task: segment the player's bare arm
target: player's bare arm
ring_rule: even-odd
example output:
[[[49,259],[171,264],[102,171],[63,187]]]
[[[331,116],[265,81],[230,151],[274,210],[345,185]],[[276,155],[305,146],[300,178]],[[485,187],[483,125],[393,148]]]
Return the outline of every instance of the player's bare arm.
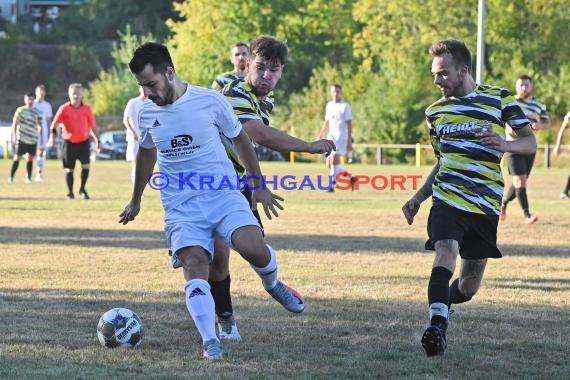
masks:
[[[567,128],[566,122],[564,122],[561,127],[558,133],[556,142],[555,146],[553,150],[555,156],[559,156],[564,138],[564,135]]]
[[[277,129],[265,125],[259,120],[250,120],[242,124],[244,129],[251,139],[256,143],[277,151],[282,151],[305,152],[315,154],[324,154],[328,156],[335,147],[334,143],[330,140],[322,139],[310,143],[289,135]]]
[[[320,139],[324,137],[327,133],[329,128],[329,124],[328,120],[324,120],[322,127],[317,137],[317,139]]]
[[[143,192],[147,184],[148,179],[152,173],[157,160],[157,153],[156,148],[147,149],[140,146],[137,156],[135,174],[135,179],[132,196],[130,201],[120,215],[119,223],[126,225],[128,222],[133,221],[140,211],[141,207],[141,200]]]
[[[131,131],[134,139],[136,141],[138,140],[138,136],[134,127],[134,121],[132,117],[130,116],[127,116],[123,117],[123,124],[125,127],[127,129]]]
[[[262,174],[257,157],[254,150],[251,145],[250,138],[243,128],[239,135],[232,139],[232,141],[236,149],[241,160],[246,168],[246,172],[251,176],[256,178],[251,179],[254,183],[251,185],[256,189],[252,191],[252,209],[256,211],[256,203],[260,202],[264,209],[266,216],[270,219],[272,219],[272,215],[279,216],[276,208],[283,210],[283,206],[278,202],[285,200],[281,197],[273,193],[268,189],[264,188],[262,180]]]
[[[529,124],[518,130],[511,129],[510,135],[513,137],[513,141],[505,141],[503,137],[492,131],[477,132],[475,136],[480,138],[483,145],[497,150],[503,152],[507,152],[519,154],[531,154],[535,152],[537,148],[536,139],[530,124]]]
[[[419,210],[421,203],[427,199],[432,195],[432,187],[435,177],[439,170],[440,166],[438,161],[434,166],[432,170],[426,179],[426,180],[420,189],[403,205],[402,210],[408,224],[412,225],[415,216]]]

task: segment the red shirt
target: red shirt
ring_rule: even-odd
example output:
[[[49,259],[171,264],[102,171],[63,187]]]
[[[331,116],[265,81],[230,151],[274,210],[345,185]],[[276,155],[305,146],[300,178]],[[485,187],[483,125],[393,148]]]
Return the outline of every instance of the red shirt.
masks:
[[[54,118],[54,125],[63,124],[62,133],[62,138],[72,143],[80,143],[88,140],[90,127],[94,127],[96,123],[92,110],[88,105],[82,103],[78,108],[73,107],[69,101],[60,106]]]

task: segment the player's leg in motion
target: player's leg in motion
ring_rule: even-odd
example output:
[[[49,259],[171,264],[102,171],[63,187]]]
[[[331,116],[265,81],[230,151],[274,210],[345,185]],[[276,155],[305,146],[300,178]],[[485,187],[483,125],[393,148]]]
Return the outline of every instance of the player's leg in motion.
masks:
[[[215,326],[215,307],[214,302],[207,279],[209,270],[210,256],[202,247],[196,246],[182,248],[176,252],[176,254],[183,267],[186,283],[185,287],[186,301],[186,305],[202,338],[203,348],[203,356],[208,359],[220,359],[223,355],[222,345],[216,335]]]
[[[459,253],[459,243],[455,240],[440,240],[435,243],[436,254],[428,286],[428,295],[430,326],[424,332],[421,342],[428,356],[433,356],[443,354],[447,346],[446,333],[448,322],[450,293],[449,292],[449,282],[453,275],[455,269],[457,257]]]
[[[488,259],[480,259],[474,260],[462,259],[461,262],[460,277],[454,280],[451,285],[449,290],[450,298],[450,304],[458,304],[466,302],[472,299],[472,298],[479,290]]]
[[[242,340],[241,339],[233,313],[233,308],[230,290],[231,280],[229,270],[229,259],[230,249],[221,239],[215,239],[214,250],[214,257],[210,266],[209,283],[211,288],[211,292],[215,303],[215,307],[218,323],[218,329],[220,338],[236,341]]]
[[[261,230],[258,226],[247,225],[239,228],[234,231],[232,235],[232,243],[235,249],[252,267],[261,278],[264,289],[287,310],[294,313],[301,313],[304,309],[305,305],[302,296],[292,289],[277,279],[278,268],[276,254],[272,247],[266,244],[263,238]]]

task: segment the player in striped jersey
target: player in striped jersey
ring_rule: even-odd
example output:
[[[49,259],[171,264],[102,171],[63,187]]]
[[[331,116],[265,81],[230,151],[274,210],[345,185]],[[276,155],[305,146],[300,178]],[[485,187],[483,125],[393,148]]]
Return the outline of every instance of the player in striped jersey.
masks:
[[[530,174],[535,158],[535,153],[531,154],[521,154],[507,153],[505,157],[507,161],[508,169],[509,173],[512,177],[512,182],[509,188],[503,195],[500,219],[503,222],[506,218],[507,204],[516,197],[518,199],[524,214],[524,223],[528,225],[533,224],[538,220],[538,216],[530,212],[526,190],[528,178]],[[536,101],[533,97],[533,83],[531,78],[526,75],[522,75],[517,78],[515,85],[516,91],[516,99],[519,105],[527,117],[531,122],[531,126],[533,130],[545,129],[550,127],[550,119],[544,105]]]
[[[211,88],[216,90],[221,91],[225,85],[239,79],[243,79],[247,73],[250,56],[250,50],[248,45],[242,42],[238,42],[231,46],[231,54],[230,59],[234,67],[233,72],[228,72],[218,75],[212,83]]]
[[[562,143],[566,130],[570,128],[570,111],[565,116],[557,137],[557,140],[553,151],[554,151],[555,156],[559,156],[561,149]],[[560,195],[560,199],[570,199],[570,177],[569,175],[565,187]]]
[[[428,237],[425,248],[436,251],[428,287],[428,295],[430,324],[424,332],[421,342],[428,356],[443,354],[447,346],[446,335],[449,308],[452,303],[461,303],[470,300],[479,289],[488,258],[501,258],[501,253],[496,247],[497,227],[501,198],[504,186],[500,165],[502,154],[508,152],[530,154],[536,150],[536,141],[529,122],[511,94],[505,88],[477,85],[471,74],[471,55],[464,43],[456,40],[444,40],[431,46],[429,52],[433,59],[431,68],[435,85],[442,91],[443,97],[426,109],[426,119],[437,162],[423,186],[404,205],[402,209],[408,224],[412,224],[422,202],[431,197],[433,201],[428,221]],[[458,254],[462,258],[459,278],[449,285],[454,272]],[[511,127],[512,141],[505,141],[505,127],[507,123]]]
[[[288,56],[288,49],[285,43],[270,36],[260,36],[251,43],[251,62],[249,71],[243,81],[235,81],[226,85],[222,91],[231,104],[244,129],[253,142],[278,151],[287,151],[304,152],[318,154],[323,153],[328,156],[335,147],[333,141],[322,139],[312,142],[308,142],[298,139],[270,126],[270,115],[273,109],[273,91],[280,79]],[[210,269],[209,281],[216,306],[220,337],[231,340],[241,340],[233,314],[230,290],[229,257],[229,248],[220,240],[216,238],[214,259]],[[243,176],[245,169],[231,140],[225,136],[221,134],[222,141],[237,173]],[[245,188],[244,196],[251,202],[249,192]],[[262,225],[259,215],[255,213],[260,225]],[[283,199],[274,195],[278,199]]]
[[[32,92],[24,95],[24,106],[18,107],[14,115],[12,125],[12,141],[15,145],[15,152],[9,178],[7,183],[12,183],[15,174],[19,166],[19,161],[22,156],[27,154],[27,172],[26,183],[31,183],[32,168],[37,146],[38,136],[41,131],[42,114],[39,110],[33,107],[35,96]]]

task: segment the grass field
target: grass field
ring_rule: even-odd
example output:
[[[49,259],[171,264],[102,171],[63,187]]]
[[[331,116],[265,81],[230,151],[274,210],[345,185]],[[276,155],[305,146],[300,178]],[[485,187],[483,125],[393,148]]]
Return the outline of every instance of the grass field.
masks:
[[[570,202],[558,198],[569,169],[537,169],[531,177],[528,194],[532,208],[540,214],[540,222],[532,226],[522,225],[522,213],[516,201],[511,205],[507,221],[499,225],[499,244],[505,258],[490,262],[480,293],[469,303],[456,306],[448,333],[448,350],[443,357],[426,358],[419,341],[427,320],[427,283],[434,254],[423,251],[429,204],[424,204],[413,226],[407,226],[399,208],[413,191],[375,191],[369,187],[353,192],[279,191],[286,199],[286,209],[278,219],[264,221],[269,242],[277,249],[282,280],[295,286],[305,297],[307,308],[300,316],[287,313],[263,291],[258,277],[235,252],[231,260],[234,307],[243,341],[236,343],[224,342],[225,360],[211,363],[200,359],[200,338],[185,307],[182,272],[171,269],[163,236],[162,210],[157,192],[147,188],[142,212],[134,223],[124,226],[117,224],[118,215],[130,197],[129,162],[94,162],[88,187],[92,200],[65,200],[64,174],[59,162],[49,161],[44,183],[24,184],[23,163],[12,186],[5,183],[10,162],[0,160],[0,173],[5,173],[0,184],[0,378],[85,379],[174,379],[181,378],[270,379],[289,378],[312,379],[384,378],[423,379],[570,379]],[[103,311],[120,306],[131,308],[142,318],[145,330],[141,348],[133,350],[102,348],[96,339],[96,324]],[[265,174],[326,175],[324,166],[313,164],[262,163]],[[410,166],[349,166],[356,174],[428,174],[430,167],[418,169]]]

